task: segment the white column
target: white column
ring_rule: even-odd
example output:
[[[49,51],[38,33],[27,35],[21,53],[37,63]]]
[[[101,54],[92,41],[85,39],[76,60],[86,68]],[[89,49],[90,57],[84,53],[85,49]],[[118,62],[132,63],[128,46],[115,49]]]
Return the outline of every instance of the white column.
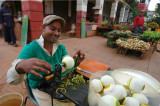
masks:
[[[92,8],[95,9],[94,14],[98,14],[102,15],[103,10],[104,0],[96,0],[96,4],[95,7]]]
[[[127,22],[129,10],[128,6],[125,11],[123,22]]]
[[[68,17],[71,17],[71,0],[69,0],[68,3]]]
[[[81,11],[86,12],[87,10],[87,8],[88,0],[77,0],[77,11]]]
[[[119,1],[120,0],[115,0],[112,4],[111,10],[110,17],[111,18],[115,19],[117,10],[118,5]]]
[[[121,9],[120,13],[119,22],[123,22],[125,10],[126,9],[126,5],[124,4]]]
[[[51,1],[50,2],[50,13],[53,14],[54,14],[54,10],[53,3],[55,2]]]

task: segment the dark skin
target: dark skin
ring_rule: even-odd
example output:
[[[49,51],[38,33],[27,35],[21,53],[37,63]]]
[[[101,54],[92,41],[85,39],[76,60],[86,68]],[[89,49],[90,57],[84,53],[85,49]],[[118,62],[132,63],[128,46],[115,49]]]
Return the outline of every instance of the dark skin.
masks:
[[[140,16],[144,16],[144,12],[142,12],[141,11]]]
[[[10,3],[11,2],[6,1],[5,3],[4,1],[4,5],[7,9],[9,7]]]
[[[43,76],[35,71],[36,70],[46,73],[47,74],[49,74],[52,70],[53,72],[52,66],[47,62],[46,61],[35,58],[29,58],[31,59],[27,59],[23,60],[16,65],[16,70],[19,74],[28,73],[34,74],[36,76],[41,77]],[[44,39],[44,48],[51,54],[52,54],[52,50],[54,43],[56,43],[61,34],[61,27],[62,29],[61,23],[57,20],[58,21],[54,21],[50,24],[45,26],[43,24],[42,28],[43,32],[42,34]],[[85,58],[85,54],[81,53],[83,52],[79,50],[74,54],[73,58],[77,58],[79,55],[78,64],[80,64]]]

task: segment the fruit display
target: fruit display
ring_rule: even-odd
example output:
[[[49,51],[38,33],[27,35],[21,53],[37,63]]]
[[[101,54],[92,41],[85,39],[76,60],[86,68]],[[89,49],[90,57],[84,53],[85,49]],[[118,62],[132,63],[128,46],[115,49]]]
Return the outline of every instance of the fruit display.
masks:
[[[159,25],[158,24],[154,22],[150,22],[149,24],[148,22],[148,26],[151,28],[159,28]]]
[[[118,30],[114,30],[114,31],[109,32],[109,36],[107,37],[112,37],[113,35],[113,38],[117,38],[122,37],[127,38],[132,34],[130,32],[126,32]]]
[[[143,31],[145,32],[141,35],[142,39],[144,39],[148,41],[148,42],[152,42],[157,41],[160,39],[160,33],[159,32],[151,31]]]
[[[103,36],[104,38],[108,38],[108,33],[107,32],[103,34]]]
[[[108,21],[106,20],[104,21],[102,21],[101,24],[102,26],[108,23]]]
[[[120,39],[116,40],[116,44],[121,47],[132,50],[143,51],[141,52],[149,50],[150,46],[150,44],[143,41],[144,40],[139,40],[136,38],[132,39],[129,39],[125,41],[124,41]]]
[[[125,32],[132,33],[130,30],[126,30]]]
[[[124,30],[128,29],[128,27],[123,25],[117,24],[112,27],[115,29],[120,30]]]
[[[116,82],[110,75],[104,75],[100,77],[99,76],[99,80],[98,78],[94,79],[91,80],[90,85],[91,88],[90,89],[92,88],[92,92],[96,92],[95,93],[100,100],[97,100],[97,101],[90,98],[97,98],[93,97],[92,93],[89,93],[88,99],[89,101],[89,103],[94,103],[89,105],[96,106],[122,106],[120,105],[129,106],[150,106],[149,103],[149,101],[146,95],[142,93],[145,87],[145,83],[142,80],[135,77],[131,77],[127,82],[129,82],[125,85],[121,85],[117,83]],[[98,93],[97,91],[98,89]]]

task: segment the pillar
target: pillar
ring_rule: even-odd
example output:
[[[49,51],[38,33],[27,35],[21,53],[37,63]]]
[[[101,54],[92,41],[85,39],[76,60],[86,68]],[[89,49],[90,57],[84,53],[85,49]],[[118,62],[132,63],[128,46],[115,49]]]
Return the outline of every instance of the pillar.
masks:
[[[103,10],[104,0],[96,0],[96,4],[94,8],[93,6],[94,12],[94,22],[97,23],[98,26],[101,25],[102,15]]]
[[[41,33],[41,30],[40,29],[42,25],[44,16],[43,15],[43,5],[41,0],[36,0],[32,1],[26,0],[25,1],[21,1],[22,9],[23,16],[24,15],[28,15],[29,19],[29,24],[28,29],[29,27],[28,31],[27,42],[28,43],[40,37]]]
[[[119,1],[120,0],[115,0],[112,4],[110,16],[110,21],[115,21],[116,13],[117,13],[117,9]]]
[[[125,10],[126,9],[126,5],[124,4],[121,8],[119,20],[119,23],[123,22]]]
[[[44,1],[45,3],[45,14],[46,16],[52,14],[53,14],[54,9],[53,6],[53,1]]]
[[[76,15],[76,36],[77,38],[81,38],[81,19],[85,19],[86,20],[87,6],[88,0],[77,0],[77,4]]]
[[[71,9],[72,11],[71,4],[72,6],[71,1],[72,0],[68,0],[68,20],[67,25],[66,25],[68,29],[67,28],[68,31],[71,30],[71,23],[72,25],[71,20],[71,14],[72,16],[71,11],[72,13]]]
[[[124,18],[123,22],[127,22],[129,12],[129,8],[127,7],[126,6],[125,15],[124,13]]]

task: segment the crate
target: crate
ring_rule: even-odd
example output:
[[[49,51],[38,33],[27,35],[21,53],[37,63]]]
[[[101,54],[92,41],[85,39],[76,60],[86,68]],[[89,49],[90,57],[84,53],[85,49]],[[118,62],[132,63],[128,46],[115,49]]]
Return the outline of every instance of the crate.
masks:
[[[118,54],[127,55],[131,55],[139,58],[142,59],[144,55],[147,51],[141,51],[128,49],[118,46],[117,48],[117,52]]]

